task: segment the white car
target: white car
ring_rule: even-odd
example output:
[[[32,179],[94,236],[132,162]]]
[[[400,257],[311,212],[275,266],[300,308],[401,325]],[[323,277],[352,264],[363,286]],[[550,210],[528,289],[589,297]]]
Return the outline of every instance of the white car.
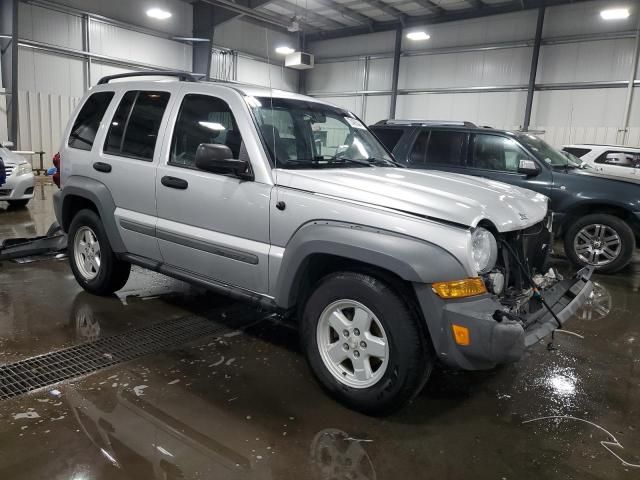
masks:
[[[640,180],[640,148],[611,145],[579,144],[568,145],[561,147],[564,151],[577,157],[589,167],[595,171],[607,175],[632,179]]]
[[[5,164],[6,179],[5,183],[0,185],[0,201],[6,201],[12,206],[21,207],[25,206],[33,196],[35,180],[31,165],[28,161],[18,154],[6,148],[6,143],[0,147],[0,157]]]

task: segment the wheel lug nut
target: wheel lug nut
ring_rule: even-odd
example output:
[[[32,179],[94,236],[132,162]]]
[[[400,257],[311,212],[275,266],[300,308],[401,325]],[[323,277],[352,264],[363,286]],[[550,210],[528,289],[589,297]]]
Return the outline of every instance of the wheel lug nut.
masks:
[[[344,345],[343,343],[343,347],[345,350],[349,350],[349,346],[346,342]]]
[[[354,350],[353,355],[355,355],[353,356],[357,358],[361,355],[360,354],[358,350]]]
[[[345,329],[344,331],[343,329],[343,335],[346,337],[350,336],[349,335],[349,331]]]
[[[359,329],[355,328],[353,332],[355,336],[359,336],[360,334],[360,333]]]
[[[360,344],[361,347],[366,349],[367,347],[367,345],[365,341],[361,341]]]

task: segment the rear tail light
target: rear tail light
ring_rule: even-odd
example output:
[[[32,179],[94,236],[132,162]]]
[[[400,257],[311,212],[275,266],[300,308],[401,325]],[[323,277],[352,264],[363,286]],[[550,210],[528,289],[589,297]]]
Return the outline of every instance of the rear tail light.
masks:
[[[53,174],[52,178],[55,184],[60,188],[60,182],[61,162],[61,158],[59,153],[56,153],[53,157],[52,161],[57,170],[57,172]]]

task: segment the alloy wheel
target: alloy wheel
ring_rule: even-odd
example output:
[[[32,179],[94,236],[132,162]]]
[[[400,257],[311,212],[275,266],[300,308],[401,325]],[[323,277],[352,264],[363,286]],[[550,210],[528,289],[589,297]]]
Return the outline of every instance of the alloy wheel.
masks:
[[[622,250],[622,242],[620,236],[614,229],[607,225],[601,224],[591,224],[583,227],[576,235],[573,242],[574,250],[579,259],[590,265],[601,266],[607,265],[617,259]]]
[[[87,280],[92,280],[98,275],[101,263],[101,258],[100,245],[94,231],[90,228],[86,226],[82,226],[77,231],[74,238],[74,258],[76,266],[80,274]]]
[[[317,326],[317,345],[324,364],[327,369],[338,381],[352,388],[367,388],[376,384],[383,376],[387,368],[389,357],[389,342],[381,322],[371,310],[359,302],[353,300],[343,299],[332,303],[326,307],[320,316]]]

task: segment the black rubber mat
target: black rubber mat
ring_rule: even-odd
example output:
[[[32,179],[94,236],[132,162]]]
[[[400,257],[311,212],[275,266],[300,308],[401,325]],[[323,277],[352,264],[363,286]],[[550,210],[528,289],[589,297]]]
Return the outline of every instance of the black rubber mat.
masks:
[[[163,321],[146,327],[131,330],[121,334],[99,339],[93,342],[82,344],[12,363],[0,366],[0,400],[6,399],[54,384],[64,380],[85,375],[110,366],[170,348],[204,336],[228,332],[229,328],[200,316],[188,316],[176,319]]]

